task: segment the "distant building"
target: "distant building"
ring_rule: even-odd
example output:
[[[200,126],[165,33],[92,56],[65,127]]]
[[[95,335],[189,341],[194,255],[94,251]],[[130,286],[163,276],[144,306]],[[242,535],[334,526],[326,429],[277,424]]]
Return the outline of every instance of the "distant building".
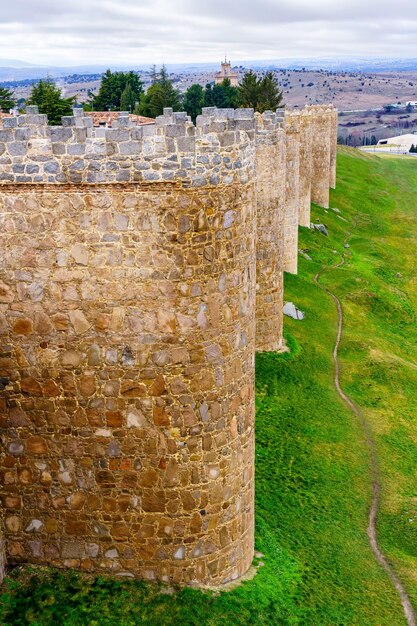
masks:
[[[397,152],[408,153],[412,145],[417,146],[417,134],[405,134],[403,135],[397,136],[379,140],[377,146],[393,152]]]
[[[236,87],[239,84],[238,73],[232,70],[230,62],[225,59],[221,64],[221,70],[215,74],[215,84],[221,84],[225,79],[229,79],[232,86]]]

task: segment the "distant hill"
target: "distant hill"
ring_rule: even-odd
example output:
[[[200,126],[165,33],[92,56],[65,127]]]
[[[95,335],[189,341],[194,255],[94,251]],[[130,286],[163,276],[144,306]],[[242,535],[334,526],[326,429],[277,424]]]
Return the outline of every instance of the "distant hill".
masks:
[[[417,58],[355,57],[337,57],[307,58],[282,58],[262,60],[252,59],[231,59],[234,66],[239,66],[243,68],[268,69],[293,69],[320,70],[370,72],[417,71]],[[54,78],[60,78],[75,74],[101,74],[108,68],[115,70],[150,70],[150,63],[137,64],[133,62],[129,64],[118,64],[110,63],[102,65],[97,64],[68,66],[40,66],[13,59],[0,59],[0,82],[17,81],[43,78],[47,76]],[[167,64],[168,71],[179,73],[189,74],[218,69],[220,58],[218,62],[194,63],[177,63]]]
[[[0,68],[26,68],[35,67],[34,65],[29,63],[14,59],[8,59],[0,58]]]

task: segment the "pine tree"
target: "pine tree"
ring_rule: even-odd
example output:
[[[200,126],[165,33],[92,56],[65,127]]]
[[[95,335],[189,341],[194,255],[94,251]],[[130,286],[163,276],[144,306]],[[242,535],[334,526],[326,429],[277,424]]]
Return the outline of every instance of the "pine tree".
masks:
[[[204,106],[206,107],[210,107],[214,106],[214,101],[212,84],[208,83],[205,88],[204,93]]]
[[[120,110],[125,111],[132,112],[135,107],[135,95],[129,82],[127,82],[125,87],[121,95],[120,102]]]
[[[283,107],[282,98],[282,93],[277,80],[272,72],[268,72],[263,78],[258,79],[255,73],[251,70],[244,75],[243,79],[238,88],[239,101],[240,106],[252,108],[261,113],[267,110],[275,111],[279,107]]]
[[[241,82],[238,87],[238,92],[239,102],[240,106],[257,110],[259,97],[260,93],[260,84],[261,80],[257,78],[256,74],[251,70],[245,74]]]
[[[181,98],[179,92],[173,87],[173,83],[169,78],[164,64],[155,80],[148,89],[146,94],[142,94],[139,106],[135,111],[142,115],[154,118],[162,114],[165,107],[171,107],[174,111],[178,111],[181,107]]]
[[[190,115],[193,122],[195,123],[197,116],[201,114],[204,103],[204,91],[201,85],[195,84],[188,88],[184,95],[183,106],[188,115]]]
[[[60,125],[62,122],[61,118],[72,114],[72,110],[75,102],[75,98],[63,98],[60,90],[51,79],[46,80],[41,80],[33,86],[31,94],[29,98],[26,102],[27,105],[38,105],[40,114],[47,114],[48,118],[49,125]]]
[[[13,92],[8,89],[0,86],[0,111],[7,112],[11,109],[15,107],[16,101],[13,97]]]
[[[283,106],[282,100],[283,94],[279,87],[278,82],[272,71],[267,73],[261,81],[259,89],[259,97],[257,110],[261,113],[267,110],[275,111],[279,107]]]

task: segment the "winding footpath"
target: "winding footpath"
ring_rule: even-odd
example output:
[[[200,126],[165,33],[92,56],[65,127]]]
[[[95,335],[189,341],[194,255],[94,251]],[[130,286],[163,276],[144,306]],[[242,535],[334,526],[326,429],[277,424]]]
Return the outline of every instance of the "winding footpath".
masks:
[[[323,267],[314,277],[315,284],[331,297],[336,304],[338,316],[338,325],[336,339],[333,352],[334,370],[334,383],[338,394],[358,419],[363,431],[371,463],[372,487],[372,498],[369,512],[367,533],[372,551],[377,561],[385,571],[400,597],[404,613],[408,626],[416,626],[416,615],[407,593],[402,583],[389,563],[378,542],[376,528],[376,522],[380,504],[381,481],[378,463],[377,453],[370,426],[361,410],[343,390],[340,381],[340,365],[338,353],[343,331],[343,311],[340,299],[329,289],[320,284],[320,277],[325,271],[338,268],[345,264],[345,257],[343,254],[338,264],[328,267]],[[352,232],[348,232],[344,241],[345,248]]]

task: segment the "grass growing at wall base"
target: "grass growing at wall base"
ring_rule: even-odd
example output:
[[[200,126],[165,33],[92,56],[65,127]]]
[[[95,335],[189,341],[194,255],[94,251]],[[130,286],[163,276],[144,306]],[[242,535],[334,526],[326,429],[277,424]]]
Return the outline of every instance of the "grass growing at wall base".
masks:
[[[399,601],[371,554],[366,535],[367,515],[370,496],[369,461],[361,429],[334,391],[331,354],[336,330],[336,312],[333,302],[312,281],[320,266],[338,263],[340,253],[351,255],[346,266],[323,275],[322,281],[341,296],[345,313],[345,329],[341,350],[343,386],[363,408],[372,426],[379,453],[383,487],[379,534],[384,549],[403,579],[412,598],[417,605],[417,495],[416,488],[417,448],[417,330],[415,322],[417,307],[416,255],[417,243],[417,162],[406,159],[380,159],[342,148],[339,154],[337,190],[332,196],[332,206],[341,210],[341,215],[314,206],[312,221],[326,223],[330,236],[300,228],[300,245],[314,260],[300,259],[300,276],[286,276],[286,297],[307,313],[303,322],[286,319],[287,341],[292,349],[291,354],[262,354],[257,356],[256,548],[266,555],[256,577],[233,591],[216,595],[187,589],[170,594],[160,592],[160,587],[137,581],[85,577],[74,573],[32,568],[12,572],[0,595],[0,624],[47,626],[182,625],[227,626],[231,625],[300,626],[395,626],[405,624]],[[343,246],[343,238],[353,219],[356,223],[348,251]]]

